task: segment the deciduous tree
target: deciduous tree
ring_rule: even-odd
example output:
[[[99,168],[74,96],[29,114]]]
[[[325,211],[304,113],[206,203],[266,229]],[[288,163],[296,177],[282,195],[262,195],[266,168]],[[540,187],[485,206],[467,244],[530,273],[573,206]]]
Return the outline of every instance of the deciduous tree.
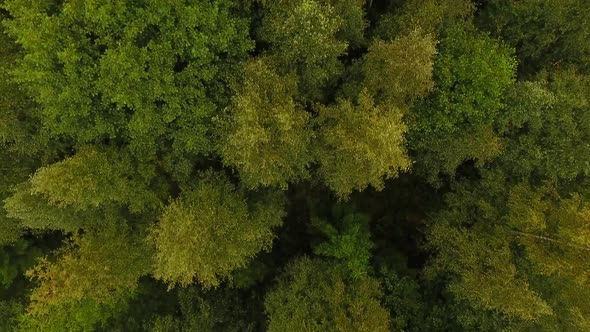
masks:
[[[265,307],[269,317],[268,327],[269,331],[345,331],[389,331],[390,320],[387,312],[381,305],[379,301],[380,287],[377,281],[368,277],[351,280],[342,275],[342,270],[324,261],[302,257],[290,263],[283,275],[279,277],[276,287],[265,296]]]
[[[339,197],[345,197],[355,190],[363,190],[370,184],[377,189],[382,188],[384,178],[396,177],[400,171],[408,170],[411,164],[406,153],[404,135],[407,129],[402,119],[402,113],[400,109],[388,103],[382,104],[376,104],[371,95],[364,89],[358,97],[358,101],[353,102],[347,99],[340,99],[337,104],[329,106],[319,106],[318,135],[317,159],[320,167],[318,171],[323,180]]]
[[[186,286],[196,281],[206,287],[217,286],[222,281],[227,279],[234,270],[245,266],[260,250],[269,250],[274,237],[273,228],[281,225],[283,213],[281,197],[273,194],[266,195],[259,200],[247,201],[245,192],[233,184],[221,174],[204,173],[194,186],[183,189],[180,197],[170,203],[164,210],[159,221],[153,228],[151,238],[156,250],[154,261],[154,276],[168,283],[171,287],[177,284]]]
[[[226,165],[236,167],[244,184],[252,189],[261,186],[279,186],[285,188],[289,182],[294,182],[308,176],[308,167],[312,160],[310,152],[312,133],[309,125],[310,115],[296,100],[297,94],[297,80],[293,75],[280,76],[268,59],[262,58],[251,61],[244,66],[244,77],[239,86],[221,126],[221,139],[220,153]]]

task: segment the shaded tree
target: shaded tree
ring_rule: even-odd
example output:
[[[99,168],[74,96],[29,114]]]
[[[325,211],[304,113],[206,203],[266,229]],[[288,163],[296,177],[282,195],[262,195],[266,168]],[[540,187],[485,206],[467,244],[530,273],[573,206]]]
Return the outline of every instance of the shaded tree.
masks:
[[[465,301],[478,310],[496,311],[504,315],[505,319],[520,321],[527,324],[530,328],[551,327],[561,330],[586,329],[587,304],[581,288],[577,294],[569,292],[572,286],[586,284],[589,267],[584,257],[588,250],[587,227],[588,206],[585,200],[577,193],[560,194],[550,181],[535,187],[526,182],[511,182],[500,172],[484,172],[481,182],[475,183],[466,182],[459,184],[447,198],[448,207],[434,217],[429,239],[429,246],[436,251],[427,271],[431,277],[439,276],[448,280],[448,288],[458,300]]]
[[[279,277],[277,286],[265,296],[265,307],[269,317],[268,331],[352,331],[389,331],[389,317],[387,311],[380,306],[379,299],[380,290],[379,284],[376,280],[366,277],[352,281],[347,279],[338,268],[324,261],[303,257],[289,264],[283,275]]]
[[[555,65],[575,64],[581,69],[587,71],[590,58],[590,47],[586,41],[590,36],[590,25],[586,19],[590,13],[587,3],[581,0],[561,0],[557,1],[537,0],[516,1],[512,0],[504,0],[500,1],[490,1],[483,9],[478,21],[483,28],[500,37],[515,48],[519,60],[521,72],[524,76],[534,74],[543,68],[549,68]]]

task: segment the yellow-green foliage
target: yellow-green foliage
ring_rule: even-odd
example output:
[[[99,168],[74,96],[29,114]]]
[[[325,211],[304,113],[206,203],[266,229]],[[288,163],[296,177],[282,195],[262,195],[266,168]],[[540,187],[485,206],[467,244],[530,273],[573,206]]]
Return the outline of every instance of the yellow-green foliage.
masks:
[[[508,241],[496,238],[498,231],[491,230],[484,235],[472,230],[451,227],[439,222],[431,231],[429,243],[437,248],[437,258],[432,261],[433,266],[456,277],[449,282],[448,288],[458,299],[465,300],[475,307],[487,310],[496,310],[511,317],[526,320],[535,320],[544,315],[552,314],[552,310],[542,298],[531,288],[526,280],[518,277],[517,269],[511,261],[512,257]],[[431,269],[428,273],[435,273]]]
[[[583,0],[0,0],[0,331],[294,331],[590,331],[590,6]]]
[[[307,176],[307,167],[311,160],[309,149],[312,135],[308,123],[310,116],[293,98],[297,93],[296,78],[292,75],[280,76],[267,60],[263,58],[248,62],[244,69],[244,78],[237,90],[230,107],[226,121],[222,126],[220,153],[224,159],[224,163],[237,169],[244,184],[251,188],[276,185],[285,188],[289,182],[296,181]]]
[[[587,283],[590,266],[586,258],[590,248],[590,205],[577,193],[562,198],[554,184],[548,182],[541,186],[534,187],[525,182],[511,183],[502,173],[485,172],[482,181],[477,186],[459,185],[447,198],[448,208],[435,216],[429,239],[429,246],[438,252],[427,269],[429,276],[443,275],[449,278],[448,288],[458,298],[469,302],[472,306],[502,313],[511,319],[525,321],[534,327],[542,322],[561,327],[557,329],[582,329],[586,323],[578,318],[588,316],[589,308],[576,295],[571,293],[571,288]],[[589,296],[584,287],[578,290]],[[564,320],[555,321],[559,317]]]
[[[366,77],[364,83],[369,92],[380,99],[388,100],[400,106],[409,106],[412,100],[418,97],[427,95],[434,85],[432,78],[432,70],[436,51],[435,41],[431,35],[422,35],[416,30],[390,41],[375,40],[369,47],[365,58],[364,69]]]
[[[138,175],[126,152],[113,150],[99,151],[92,149],[83,149],[73,156],[62,161],[39,169],[30,180],[30,194],[40,194],[47,198],[51,204],[60,207],[65,207],[69,206],[81,210],[95,208],[115,203],[129,206],[132,210],[138,212],[142,211],[148,206],[156,205],[157,201],[147,185]]]
[[[264,1],[265,14],[259,33],[262,40],[269,42],[272,46],[271,54],[282,68],[294,69],[299,75],[300,83],[299,87],[303,98],[316,98],[322,95],[321,87],[333,79],[341,70],[342,66],[337,57],[343,55],[347,47],[347,43],[338,39],[337,34],[344,22],[334,7],[326,1],[310,0],[281,0],[277,1]]]
[[[343,22],[336,36],[340,40],[346,41],[350,47],[358,47],[363,45],[365,40],[365,30],[368,25],[365,15],[364,7],[366,4],[366,0],[322,0],[323,3],[327,3],[334,7],[335,12],[342,18]]]
[[[21,225],[33,229],[47,230],[56,229],[54,230],[74,231],[84,228],[108,223],[114,212],[112,209],[100,209],[84,211],[80,211],[74,207],[59,207],[52,204],[42,195],[32,194],[29,182],[16,186],[15,191],[11,196],[4,200],[4,206],[7,212],[7,216],[18,220]]]
[[[216,83],[227,74],[220,62],[219,53],[228,61],[223,65],[229,66],[243,58],[253,45],[249,38],[246,21],[230,14],[236,4],[230,1],[212,3],[207,1],[173,2],[152,1],[138,2],[113,0],[105,1],[71,1],[66,2],[15,0],[5,3],[14,19],[7,22],[8,30],[15,35],[27,54],[16,72],[18,80],[29,88],[42,110],[42,124],[52,138],[68,137],[81,144],[94,143],[103,139],[126,140],[135,154],[144,157],[152,157],[160,150],[164,139],[173,144],[175,153],[206,153],[212,150],[207,124],[215,108],[213,100],[225,93]]]
[[[475,8],[473,1],[469,0],[407,0],[404,4],[400,11],[395,16],[390,14],[383,19],[377,30],[378,33],[385,36],[390,36],[398,34],[403,34],[416,29],[420,29],[428,33],[438,34],[443,28],[458,22],[465,21],[473,15]]]
[[[326,183],[338,196],[345,197],[355,190],[362,190],[371,185],[376,188],[382,188],[384,178],[396,177],[400,171],[408,170],[411,164],[406,154],[404,143],[404,134],[407,128],[402,119],[402,114],[400,110],[390,104],[376,104],[373,98],[364,90],[360,95],[357,104],[342,98],[336,105],[319,107],[319,128],[318,132],[319,144],[317,152],[317,158],[320,167],[319,172]]]
[[[51,326],[53,321],[63,319],[62,315],[70,316],[85,315],[96,315],[93,319],[100,320],[100,312],[120,305],[132,295],[140,277],[148,273],[149,250],[139,239],[130,235],[126,225],[111,223],[102,227],[90,230],[83,234],[75,233],[68,244],[59,251],[57,261],[53,262],[46,259],[41,260],[35,268],[27,272],[28,277],[33,279],[38,285],[30,295],[31,303],[27,310],[28,324],[38,324],[38,328],[45,325]],[[89,316],[86,321],[81,324],[93,324]]]
[[[154,260],[154,276],[173,286],[177,284],[185,286],[197,281],[205,287],[217,286],[223,280],[228,278],[231,272],[243,266],[261,250],[269,250],[274,236],[273,229],[281,224],[282,206],[280,197],[272,195],[259,202],[248,202],[244,192],[237,188],[222,175],[209,172],[202,175],[191,188],[184,188],[179,198],[171,202],[164,210],[158,223],[154,226],[151,239],[156,249]]]

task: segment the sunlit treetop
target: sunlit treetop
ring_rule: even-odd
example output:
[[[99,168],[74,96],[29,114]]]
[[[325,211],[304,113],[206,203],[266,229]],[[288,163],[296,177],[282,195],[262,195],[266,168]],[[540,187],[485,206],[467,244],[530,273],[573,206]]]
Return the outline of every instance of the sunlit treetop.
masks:
[[[178,284],[184,286],[197,282],[206,287],[213,287],[228,279],[232,271],[245,266],[259,251],[269,250],[274,238],[273,228],[282,224],[282,196],[272,193],[249,202],[243,190],[237,187],[221,174],[208,172],[201,175],[194,185],[183,189],[180,197],[171,202],[164,210],[159,221],[152,229],[150,240],[155,249],[153,273],[155,277],[168,283],[171,287]]]

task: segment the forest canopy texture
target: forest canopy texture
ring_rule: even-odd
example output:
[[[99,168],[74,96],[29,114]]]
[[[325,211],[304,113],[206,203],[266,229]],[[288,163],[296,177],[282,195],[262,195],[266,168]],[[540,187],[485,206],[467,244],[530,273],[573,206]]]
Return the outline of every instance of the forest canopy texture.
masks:
[[[590,4],[585,0],[0,0],[0,331],[235,331],[308,332],[341,331],[590,331],[590,19]]]

